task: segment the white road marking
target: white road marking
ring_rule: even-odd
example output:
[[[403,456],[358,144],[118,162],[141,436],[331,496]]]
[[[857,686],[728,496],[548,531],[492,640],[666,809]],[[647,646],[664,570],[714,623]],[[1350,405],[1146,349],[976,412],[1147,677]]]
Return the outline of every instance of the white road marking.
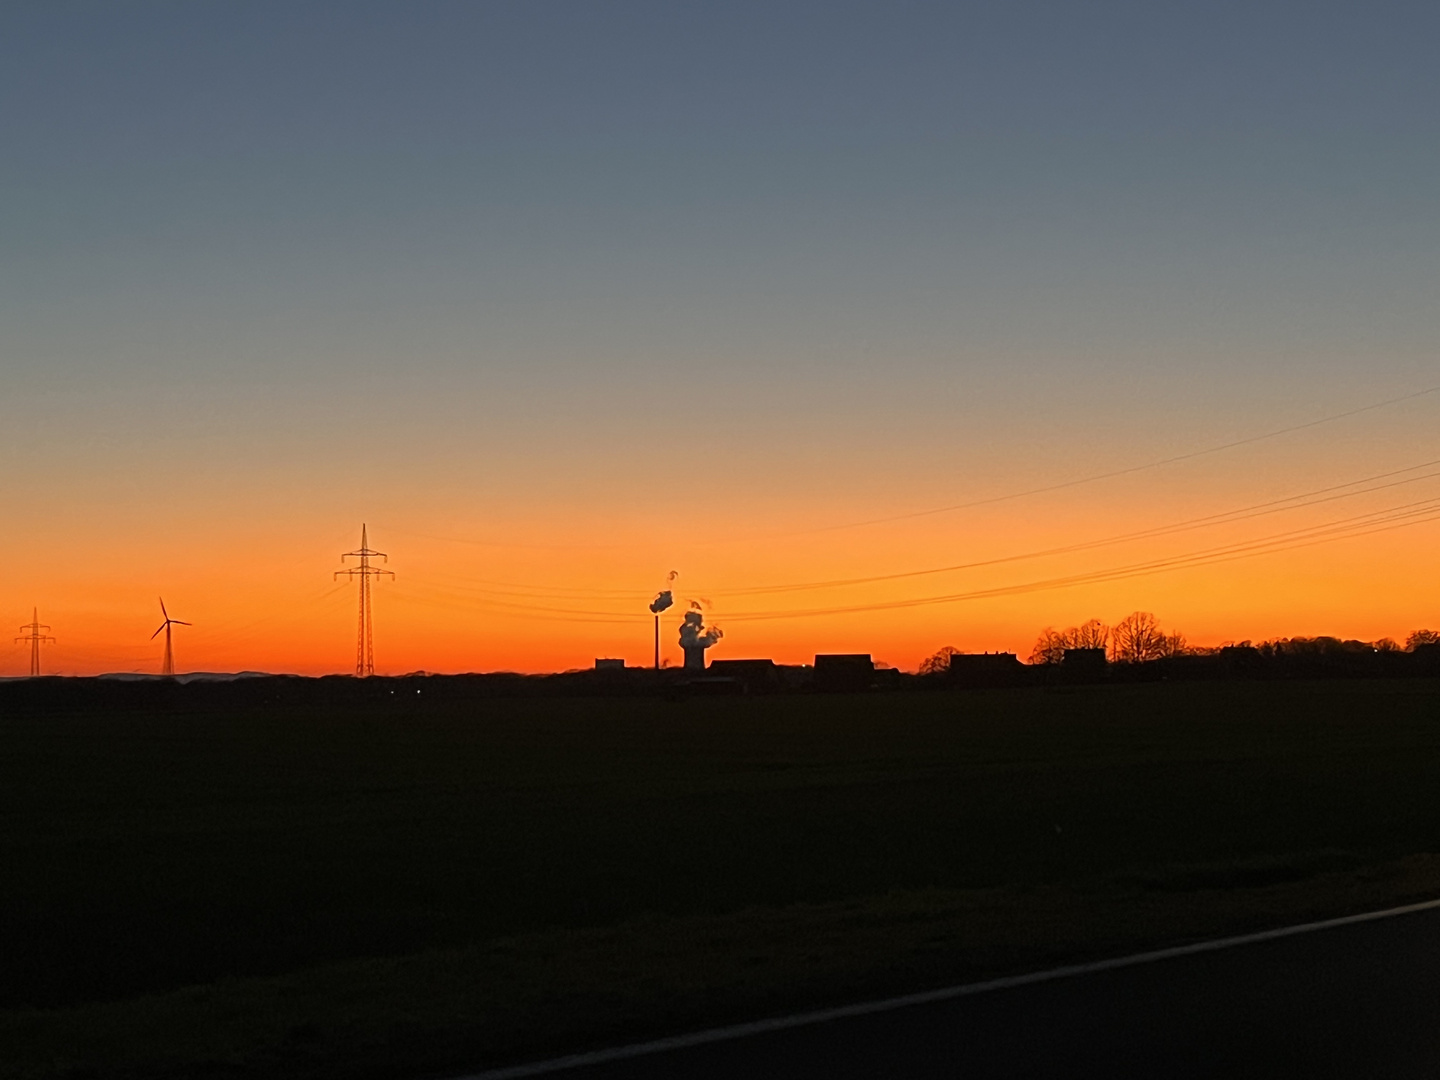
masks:
[[[1079,964],[850,1005],[817,1010],[705,1030],[618,1047],[582,1053],[471,1074],[454,1080],[513,1080],[623,1060],[859,1016],[864,1016],[996,991],[1204,953],[1440,908],[1440,899],[1398,907]]]

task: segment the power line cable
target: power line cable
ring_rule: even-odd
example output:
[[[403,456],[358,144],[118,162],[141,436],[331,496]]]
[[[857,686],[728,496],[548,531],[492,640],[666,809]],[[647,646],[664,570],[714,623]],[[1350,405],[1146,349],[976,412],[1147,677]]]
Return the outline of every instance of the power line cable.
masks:
[[[537,618],[549,621],[625,624],[649,621],[649,613],[634,614],[612,611],[600,611],[518,604],[492,600],[474,600],[456,597],[454,593],[441,587],[419,583],[413,578],[405,587],[397,586],[392,592],[397,598],[456,610],[475,611],[487,611],[506,616]]]
[[[823,526],[745,536],[731,535],[721,540],[711,536],[700,542],[701,547],[729,546],[825,533],[935,516],[1064,490],[1160,468],[1275,439],[1438,393],[1440,388],[1438,384],[1390,398],[1274,430],[1138,464],[969,501]],[[481,540],[394,529],[403,534],[471,546],[557,551],[619,549],[628,545],[600,543],[590,539],[572,544],[544,544]]]
[[[1359,496],[1440,477],[1440,470],[1384,484],[1373,483],[1439,464],[1439,458],[1421,464],[1299,494],[1202,517],[1082,542],[989,559],[887,574],[800,583],[713,590],[728,596],[751,595],[769,595],[880,583],[975,569],[1083,551],[1222,525]]]
[[[765,621],[874,612],[994,598],[1094,584],[1296,550],[1338,540],[1361,537],[1440,520],[1440,499],[1425,499],[1279,533],[1257,539],[1212,547],[1171,557],[1081,573],[955,593],[815,609],[733,612],[722,615],[725,622]],[[492,603],[483,605],[467,604],[442,595],[440,604],[470,610],[487,607],[500,609],[497,614],[554,621],[630,624],[646,621],[646,615]]]
[[[1260,540],[1208,549],[1168,558],[1079,574],[958,593],[817,609],[724,613],[725,622],[770,620],[882,611],[990,598],[1093,584],[1283,552],[1349,538],[1358,537],[1440,520],[1440,500],[1426,500],[1303,529],[1284,532]]]
[[[794,536],[836,531],[934,516],[1058,491],[1138,473],[1262,442],[1352,417],[1440,392],[1440,384],[1388,399],[1264,433],[1144,463],[1005,494],[942,506],[774,535],[779,536]]]
[[[729,597],[775,595],[787,593],[849,587],[952,573],[1079,552],[1217,526],[1359,496],[1440,477],[1440,470],[1406,478],[1405,474],[1440,465],[1440,459],[1433,459],[1417,464],[1205,516],[1071,544],[962,563],[881,574],[796,583],[711,589],[713,593]],[[568,588],[560,586],[538,586],[481,579],[451,579],[443,588],[490,599],[497,603],[534,598],[543,602],[535,610],[569,614],[601,615],[601,612],[545,607],[543,601],[601,601],[608,597],[632,602],[646,590]]]

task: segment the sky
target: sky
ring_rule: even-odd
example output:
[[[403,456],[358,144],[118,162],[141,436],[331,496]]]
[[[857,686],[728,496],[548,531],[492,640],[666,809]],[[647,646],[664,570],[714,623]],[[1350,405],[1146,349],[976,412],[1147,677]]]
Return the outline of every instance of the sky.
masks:
[[[940,646],[1027,654],[1040,629],[1147,610],[1197,644],[1324,633],[1373,639],[1440,624],[1434,553],[1440,530],[1440,74],[1431,55],[1440,17],[1433,5],[1062,3],[77,3],[49,0],[0,7],[0,615],[52,626],[46,672],[157,671],[161,595],[175,618],[179,670],[345,672],[355,666],[356,588],[333,575],[365,526],[396,578],[375,582],[376,671],[543,671],[652,658],[651,598],[677,570],[663,650],[676,663],[678,614],[693,601],[725,635],[710,655],[806,662],[817,652],[860,651],[907,669]],[[4,636],[0,674],[25,674],[30,651]]]

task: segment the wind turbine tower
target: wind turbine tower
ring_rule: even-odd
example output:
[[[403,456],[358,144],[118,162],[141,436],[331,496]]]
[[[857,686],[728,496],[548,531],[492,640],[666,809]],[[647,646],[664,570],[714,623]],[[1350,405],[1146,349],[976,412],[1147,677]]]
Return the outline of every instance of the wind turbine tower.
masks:
[[[164,619],[161,625],[152,635],[151,641],[163,630],[165,634],[165,648],[161,675],[166,676],[174,676],[174,670],[171,626],[176,625],[193,625],[187,622],[170,618],[161,597],[160,602]]]
[[[359,619],[355,673],[358,678],[374,675],[372,624],[373,620],[373,609],[371,597],[371,578],[384,575],[395,576],[393,572],[371,565],[371,559],[378,558],[388,563],[388,556],[384,553],[368,548],[368,527],[362,523],[362,543],[358,550],[342,554],[342,560],[354,557],[359,560],[358,564],[335,572],[335,579],[343,575],[359,579]]]
[[[25,636],[15,638],[15,643],[29,642],[31,646],[30,676],[35,677],[41,674],[40,660],[41,654],[41,644],[46,643],[54,643],[56,639],[42,632],[51,630],[50,626],[38,623],[38,609],[32,609],[32,624],[22,625],[19,629],[27,632]]]

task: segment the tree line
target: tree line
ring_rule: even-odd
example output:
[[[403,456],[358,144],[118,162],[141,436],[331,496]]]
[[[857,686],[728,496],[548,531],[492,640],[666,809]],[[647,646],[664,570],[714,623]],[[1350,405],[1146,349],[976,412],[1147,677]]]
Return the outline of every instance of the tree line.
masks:
[[[1388,637],[1369,642],[1328,636],[1276,638],[1256,643],[1249,640],[1225,643],[1217,647],[1192,647],[1183,633],[1163,629],[1153,612],[1135,611],[1111,627],[1097,617],[1060,631],[1050,626],[1041,631],[1027,659],[1030,665],[1050,665],[1062,663],[1067,649],[1102,649],[1111,663],[1140,663],[1181,655],[1212,655],[1226,648],[1253,649],[1265,657],[1363,652],[1413,652],[1417,647],[1440,644],[1440,632],[1428,629],[1416,630],[1408,635],[1403,645]],[[946,670],[951,656],[962,651],[947,645],[921,662],[919,674],[937,674]]]
[[[1187,641],[1182,633],[1165,631],[1151,612],[1135,611],[1111,627],[1095,617],[1080,625],[1060,631],[1048,626],[1040,633],[1027,661],[1032,664],[1052,664],[1062,662],[1066,649],[1104,649],[1112,663],[1138,663],[1181,654],[1187,651]]]

